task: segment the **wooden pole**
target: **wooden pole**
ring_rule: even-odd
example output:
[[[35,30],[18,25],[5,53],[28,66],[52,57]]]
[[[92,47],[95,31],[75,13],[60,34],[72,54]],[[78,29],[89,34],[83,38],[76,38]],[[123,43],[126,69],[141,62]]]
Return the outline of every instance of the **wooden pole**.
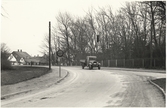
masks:
[[[60,61],[59,66],[59,76],[61,79],[61,58],[59,57],[60,60],[58,61]]]
[[[51,70],[51,22],[49,20],[49,70]]]

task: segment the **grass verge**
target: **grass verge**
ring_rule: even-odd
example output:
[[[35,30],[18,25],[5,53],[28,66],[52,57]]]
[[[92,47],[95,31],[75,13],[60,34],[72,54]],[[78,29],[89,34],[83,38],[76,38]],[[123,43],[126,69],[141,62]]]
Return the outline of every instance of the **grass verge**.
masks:
[[[1,70],[1,86],[6,85],[8,85],[18,83],[23,81],[30,80],[30,79],[38,77],[48,73],[49,71],[49,69],[45,67],[39,67],[23,66],[14,66],[13,69],[9,70]]]
[[[166,94],[166,78],[162,78],[160,79],[156,79],[151,81],[153,82],[161,87],[165,92]]]

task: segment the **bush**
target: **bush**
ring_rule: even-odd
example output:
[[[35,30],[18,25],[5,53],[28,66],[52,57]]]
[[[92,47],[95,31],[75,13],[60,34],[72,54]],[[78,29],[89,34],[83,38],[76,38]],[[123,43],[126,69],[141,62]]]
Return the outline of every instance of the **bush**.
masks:
[[[9,54],[5,52],[2,52],[1,50],[1,70],[5,70],[12,69],[12,67],[10,61],[8,60],[8,56]]]
[[[9,53],[9,49],[5,43],[1,43],[1,70],[13,69],[12,68],[10,61],[9,62],[8,58],[10,54]]]

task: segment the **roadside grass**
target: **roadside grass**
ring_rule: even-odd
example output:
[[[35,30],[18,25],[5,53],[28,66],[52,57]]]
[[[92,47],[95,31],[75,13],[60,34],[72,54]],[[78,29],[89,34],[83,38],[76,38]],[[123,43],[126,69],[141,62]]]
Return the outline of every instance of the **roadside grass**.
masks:
[[[6,85],[14,84],[17,83],[28,80],[41,76],[45,74],[49,73],[49,69],[45,67],[37,67],[31,66],[33,67],[29,66],[13,66],[13,69],[9,70],[1,70],[1,86]]]
[[[166,78],[162,78],[160,79],[156,79],[151,81],[153,82],[161,87],[165,92],[166,94]]]

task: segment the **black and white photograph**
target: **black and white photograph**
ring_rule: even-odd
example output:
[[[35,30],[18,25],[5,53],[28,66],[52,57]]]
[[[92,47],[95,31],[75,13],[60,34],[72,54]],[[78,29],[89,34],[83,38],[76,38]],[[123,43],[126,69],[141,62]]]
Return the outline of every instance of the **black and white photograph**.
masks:
[[[44,0],[1,0],[1,86],[1,107],[48,107],[79,107],[114,107],[119,107],[123,108],[128,107],[166,107],[166,1],[130,0]]]

